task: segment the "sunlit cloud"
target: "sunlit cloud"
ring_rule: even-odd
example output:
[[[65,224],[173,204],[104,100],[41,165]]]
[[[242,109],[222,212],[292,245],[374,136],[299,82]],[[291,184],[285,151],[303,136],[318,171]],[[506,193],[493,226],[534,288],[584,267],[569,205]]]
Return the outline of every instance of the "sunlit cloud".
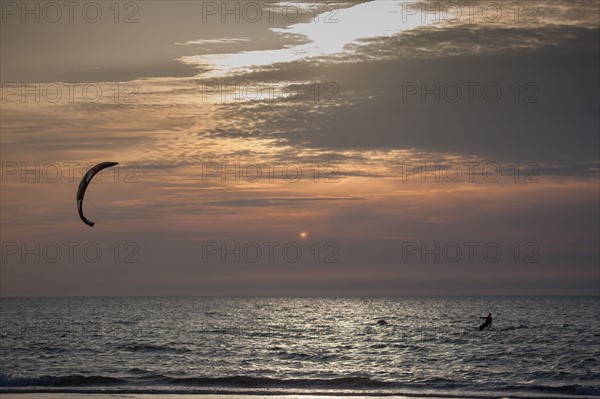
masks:
[[[221,45],[226,44],[239,43],[248,42],[253,39],[247,38],[223,38],[219,39],[200,39],[187,41],[183,43],[175,43],[181,45]]]
[[[332,11],[327,11],[318,16],[319,22],[315,19],[309,22],[293,24],[285,28],[270,28],[283,37],[297,38],[302,37],[306,43],[288,45],[281,49],[267,50],[245,51],[228,54],[216,54],[182,57],[181,61],[185,63],[210,68],[209,72],[203,73],[201,77],[210,77],[225,76],[234,72],[245,72],[273,64],[291,62],[309,58],[333,55],[344,51],[347,46],[360,40],[376,37],[394,35],[402,31],[424,25],[420,18],[412,18],[403,20],[401,13],[402,1],[377,0],[356,5],[350,8]],[[367,23],[372,20],[377,23]]]

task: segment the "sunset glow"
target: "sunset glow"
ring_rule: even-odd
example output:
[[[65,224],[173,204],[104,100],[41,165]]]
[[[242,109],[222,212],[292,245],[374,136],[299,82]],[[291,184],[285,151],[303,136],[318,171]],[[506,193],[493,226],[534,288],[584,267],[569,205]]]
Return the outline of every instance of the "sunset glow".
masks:
[[[256,292],[263,294],[328,294],[313,281],[330,281],[327,289],[340,293],[520,293],[597,293],[597,219],[598,181],[596,72],[592,49],[575,56],[571,52],[596,42],[589,32],[599,26],[590,16],[598,6],[540,3],[535,22],[526,19],[532,11],[507,9],[497,18],[483,8],[464,9],[461,18],[451,18],[458,10],[422,13],[422,4],[391,1],[340,3],[333,10],[320,3],[302,3],[293,19],[289,3],[277,3],[256,22],[243,12],[238,19],[202,2],[181,2],[181,9],[160,1],[143,3],[136,24],[115,24],[111,18],[92,25],[36,23],[30,40],[25,23],[2,23],[2,215],[2,236],[11,243],[2,268],[2,291],[7,294],[151,294],[156,291],[180,294],[230,294]],[[78,269],[75,262],[56,262],[53,267],[21,267],[21,245],[73,242],[98,242],[105,256],[94,268]],[[91,230],[78,219],[74,197],[79,181],[88,167],[110,159],[120,166],[89,187],[84,211],[96,224]],[[68,73],[51,58],[30,58],[45,49],[41,36],[62,44],[54,50],[61,65],[74,65]],[[126,268],[112,260],[130,243],[136,243],[136,262]],[[477,258],[471,263],[465,243],[478,242]],[[448,243],[458,243],[463,258],[441,267],[457,249]],[[120,47],[108,46],[104,34],[119,35]],[[250,275],[239,270],[237,260],[256,266]],[[487,262],[499,246],[504,257],[496,263]],[[252,288],[259,277],[269,276],[260,288]],[[524,256],[535,253],[534,263],[523,264]],[[176,28],[155,29],[176,20]],[[277,262],[293,264],[295,268],[277,268]],[[441,284],[453,276],[462,283]],[[22,37],[19,48],[8,37]],[[69,48],[81,49],[74,59]]]

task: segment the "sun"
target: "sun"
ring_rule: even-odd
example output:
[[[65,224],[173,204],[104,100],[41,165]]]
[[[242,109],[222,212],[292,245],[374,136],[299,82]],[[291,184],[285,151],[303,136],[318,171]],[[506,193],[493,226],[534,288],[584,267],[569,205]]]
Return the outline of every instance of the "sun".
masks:
[[[300,239],[304,239],[303,240],[308,238],[308,233],[305,231],[303,231],[299,233],[299,234]]]

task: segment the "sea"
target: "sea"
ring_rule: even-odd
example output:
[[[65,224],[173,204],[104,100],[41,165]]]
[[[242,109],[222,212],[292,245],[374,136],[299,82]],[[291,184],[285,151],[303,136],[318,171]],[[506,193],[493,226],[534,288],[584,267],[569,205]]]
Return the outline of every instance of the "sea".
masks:
[[[174,297],[86,297],[82,298],[1,298],[0,303],[0,393],[158,394],[286,395],[290,394],[352,396],[401,396],[467,398],[539,398],[600,397],[600,297],[347,297],[334,298]],[[479,332],[479,326],[490,312],[493,319],[492,326]]]

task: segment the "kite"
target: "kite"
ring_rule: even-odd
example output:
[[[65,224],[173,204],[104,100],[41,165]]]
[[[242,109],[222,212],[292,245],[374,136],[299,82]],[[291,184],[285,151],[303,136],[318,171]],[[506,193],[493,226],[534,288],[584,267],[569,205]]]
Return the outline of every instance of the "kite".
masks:
[[[83,214],[82,206],[83,204],[83,199],[87,188],[93,177],[102,170],[119,164],[116,162],[104,162],[95,166],[87,171],[83,177],[80,183],[77,193],[77,202],[78,212],[80,217],[82,221],[91,227],[95,226],[95,223],[87,219]]]

